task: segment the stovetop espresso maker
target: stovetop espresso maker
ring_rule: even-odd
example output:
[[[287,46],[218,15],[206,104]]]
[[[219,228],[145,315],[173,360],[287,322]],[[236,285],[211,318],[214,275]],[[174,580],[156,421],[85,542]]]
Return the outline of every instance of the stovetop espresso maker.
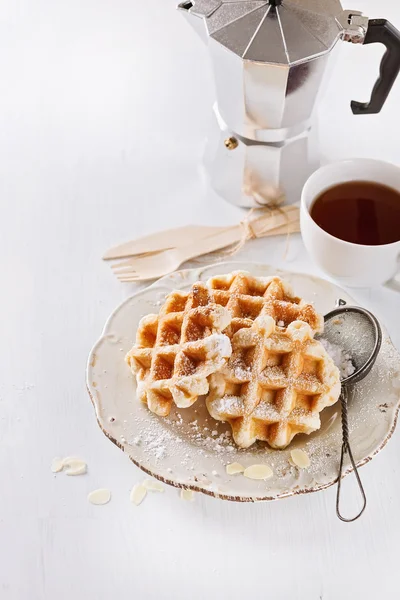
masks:
[[[329,59],[339,39],[361,44],[382,43],[388,48],[381,62],[380,75],[374,87],[370,101],[366,103],[354,101],[350,105],[355,116],[380,112],[400,70],[400,32],[384,19],[369,19],[357,11],[343,10],[339,0],[186,0],[177,6],[208,45],[214,70],[217,92],[217,102],[214,107],[214,117],[205,154],[205,167],[208,178],[214,190],[230,202],[240,206],[256,206],[273,203],[282,192],[289,203],[297,201],[302,187],[308,177],[318,166],[318,148],[313,116],[327,75]]]

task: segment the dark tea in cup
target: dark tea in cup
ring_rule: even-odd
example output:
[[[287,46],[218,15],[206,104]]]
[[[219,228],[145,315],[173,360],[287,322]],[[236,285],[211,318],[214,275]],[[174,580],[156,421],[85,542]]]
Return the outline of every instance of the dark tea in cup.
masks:
[[[367,181],[350,181],[335,185],[325,190],[316,198],[311,207],[310,214],[318,226],[333,236],[342,240],[356,244],[373,246],[389,244],[400,241],[400,193],[394,189],[379,183]]]

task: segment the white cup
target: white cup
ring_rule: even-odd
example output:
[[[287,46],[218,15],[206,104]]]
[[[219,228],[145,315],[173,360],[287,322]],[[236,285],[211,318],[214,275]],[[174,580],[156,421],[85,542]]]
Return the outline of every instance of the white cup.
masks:
[[[311,207],[318,196],[326,190],[335,185],[350,181],[371,181],[386,185],[400,191],[400,168],[392,164],[370,159],[351,159],[326,165],[319,169],[310,176],[303,189],[301,201],[301,212],[300,216],[302,237],[305,245],[311,257],[325,272],[345,286],[352,287],[367,287],[376,286],[387,282],[400,271],[400,241],[388,244],[371,246],[351,243],[332,236],[317,225],[310,215]],[[395,282],[391,285],[400,290],[400,284]]]

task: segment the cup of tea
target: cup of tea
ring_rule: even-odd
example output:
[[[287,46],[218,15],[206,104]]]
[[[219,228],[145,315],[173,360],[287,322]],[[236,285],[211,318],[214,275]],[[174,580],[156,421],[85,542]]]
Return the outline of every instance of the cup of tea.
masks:
[[[392,164],[370,159],[350,159],[323,166],[311,175],[303,188],[300,217],[302,238],[309,253],[316,263],[329,275],[344,285],[350,287],[365,287],[376,286],[387,282],[400,273],[400,168]],[[397,281],[392,284],[400,291],[400,285]]]

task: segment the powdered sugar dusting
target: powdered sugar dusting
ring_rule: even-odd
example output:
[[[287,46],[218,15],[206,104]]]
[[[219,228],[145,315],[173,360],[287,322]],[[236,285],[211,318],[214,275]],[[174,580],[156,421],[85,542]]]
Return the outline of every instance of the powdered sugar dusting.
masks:
[[[142,457],[141,461],[156,472],[161,468],[178,478],[185,474],[185,480],[212,490],[217,476],[221,486],[226,485],[226,465],[238,462],[246,468],[257,463],[269,463],[275,474],[268,481],[268,489],[290,490],[297,485],[301,488],[315,486],[329,477],[333,480],[339,464],[341,441],[341,425],[339,404],[326,409],[321,414],[321,428],[313,434],[297,436],[287,450],[276,452],[265,443],[259,441],[248,449],[239,449],[233,441],[230,426],[213,420],[208,413],[204,401],[200,399],[196,404],[187,409],[181,410],[174,408],[168,418],[160,418],[150,413],[144,404],[128,421],[123,432],[127,442],[126,451],[136,455],[138,451]],[[356,454],[359,447],[369,448],[371,443],[371,425],[386,430],[385,419],[391,416],[390,407],[398,401],[400,389],[398,354],[387,341],[383,346],[376,365],[370,375],[355,387],[349,398],[349,426],[357,461],[360,457]],[[295,447],[305,451],[310,459],[310,467],[302,470],[290,464],[290,453]],[[387,386],[389,376],[393,381],[390,393],[380,403],[370,402],[371,397],[380,397],[378,391]],[[233,395],[223,400],[234,405],[240,400]],[[119,418],[116,423],[126,421]]]
[[[319,340],[339,370],[341,380],[345,379],[354,373],[356,369],[352,361],[352,358],[348,352],[338,345],[330,342],[324,338],[320,338]]]
[[[135,462],[157,476],[181,484],[206,489],[222,496],[231,496],[249,499],[282,495],[305,491],[333,482],[337,474],[341,441],[340,404],[326,409],[321,414],[321,428],[312,435],[298,435],[286,451],[274,451],[261,441],[246,450],[239,449],[233,442],[228,426],[221,422],[216,423],[208,416],[202,397],[191,407],[177,411],[174,406],[168,418],[159,418],[151,414],[145,405],[139,403],[128,375],[116,392],[110,395],[113,384],[113,350],[111,342],[105,337],[99,350],[98,370],[94,366],[92,380],[99,382],[98,393],[94,398],[100,422],[109,437],[119,443],[122,437],[126,439],[123,449]],[[349,422],[353,450],[357,462],[373,454],[393,428],[393,423],[400,394],[399,356],[384,333],[383,346],[376,365],[366,380],[357,385],[354,397],[349,399]],[[255,464],[269,463],[275,474],[267,482],[247,480],[240,475],[227,477],[226,466],[237,462],[245,468]],[[320,310],[329,311],[329,305],[333,306],[334,296],[328,285],[316,280],[315,294]],[[302,471],[290,464],[288,459],[293,448],[303,449],[310,458],[310,467]],[[114,327],[113,335],[123,339],[139,311],[131,304],[125,306],[130,312],[124,320],[125,333],[118,330],[119,324],[114,318],[109,328]],[[145,293],[138,300],[142,314],[148,311],[148,301],[155,294],[154,290]],[[306,298],[313,294],[305,295],[305,289],[310,280],[293,274],[294,282],[305,281],[300,291]],[[364,346],[361,332],[356,331],[357,341]],[[242,372],[238,371],[238,379],[245,375],[245,365],[243,360]],[[174,286],[181,283],[174,277]],[[191,282],[189,277],[181,286]],[[349,347],[343,342],[344,349],[348,351]],[[107,421],[111,415],[116,421]],[[118,352],[118,366],[121,359]],[[214,470],[219,476],[212,476]],[[106,365],[107,373],[102,372]],[[162,289],[168,289],[169,283]]]
[[[214,334],[216,335],[210,336],[212,349],[217,354],[225,358],[231,356],[231,343],[227,335],[219,334]]]
[[[248,381],[251,376],[251,368],[243,363],[243,361],[239,358],[235,358],[230,361],[230,368],[233,370],[235,378],[239,381]]]

